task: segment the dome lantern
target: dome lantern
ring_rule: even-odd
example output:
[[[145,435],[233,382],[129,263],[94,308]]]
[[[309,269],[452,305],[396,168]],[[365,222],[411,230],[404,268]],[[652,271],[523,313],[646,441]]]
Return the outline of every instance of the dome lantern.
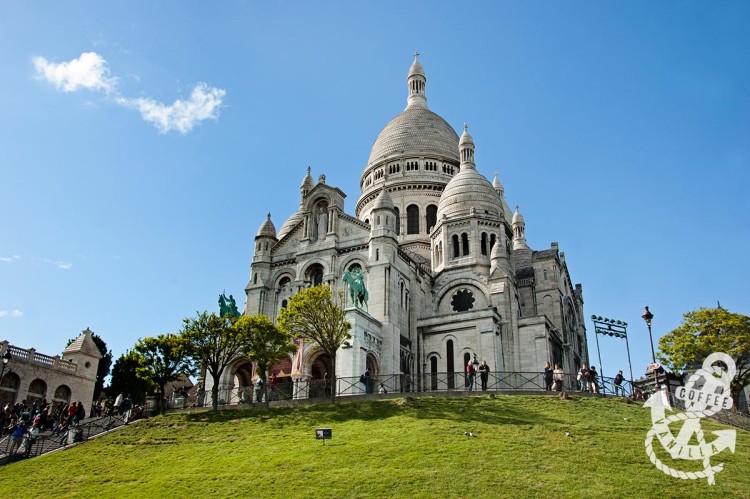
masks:
[[[407,108],[414,106],[427,108],[426,97],[426,77],[422,66],[418,59],[419,52],[414,52],[414,61],[411,65],[407,79],[408,93]]]

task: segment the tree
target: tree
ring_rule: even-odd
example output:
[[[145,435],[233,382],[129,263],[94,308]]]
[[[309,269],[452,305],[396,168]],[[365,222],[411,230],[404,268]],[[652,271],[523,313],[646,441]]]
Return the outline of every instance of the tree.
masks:
[[[92,332],[91,337],[101,353],[102,357],[99,361],[97,369],[97,374],[93,398],[95,401],[102,392],[105,380],[110,373],[110,368],[112,367],[113,357],[112,351],[107,349],[107,343],[97,334]],[[69,339],[66,347],[70,345],[76,339]]]
[[[287,332],[280,329],[266,316],[261,314],[253,316],[244,316],[238,319],[233,327],[238,330],[239,334],[246,338],[242,348],[243,355],[256,364],[258,374],[263,384],[263,393],[265,397],[265,407],[269,406],[267,375],[269,368],[283,358],[296,352],[297,347],[293,342],[293,337]]]
[[[726,353],[734,359],[737,371],[731,382],[730,391],[736,407],[742,389],[750,383],[750,316],[732,313],[726,309],[719,307],[711,309],[703,308],[684,314],[682,325],[668,333],[659,340],[659,359],[673,370],[682,371],[702,362],[710,353],[719,352]]]
[[[159,388],[159,410],[163,415],[165,388],[166,384],[195,373],[189,355],[189,344],[182,335],[170,334],[163,334],[155,337],[147,337],[139,340],[134,347],[133,351],[138,359],[138,365],[136,373],[139,378],[152,383]]]
[[[111,381],[107,391],[109,398],[113,400],[120,394],[130,395],[134,403],[142,405],[145,401],[145,396],[154,386],[148,381],[142,379],[137,376],[137,370],[139,366],[139,357],[131,350],[117,358],[113,366]]]
[[[336,354],[341,345],[347,345],[351,337],[349,332],[351,325],[346,319],[345,312],[340,305],[343,301],[343,293],[336,300],[329,285],[319,285],[302,290],[291,298],[287,307],[282,309],[278,319],[279,327],[293,336],[311,341],[319,346],[332,359],[332,366],[331,381],[335,384],[331,392],[331,399],[335,403],[336,363]]]
[[[229,315],[218,316],[214,313],[209,313],[204,311],[195,318],[185,318],[181,333],[189,343],[191,356],[204,367],[213,380],[212,393],[212,406],[214,410],[218,407],[219,382],[224,370],[238,355],[245,341],[245,335],[243,331],[232,327],[235,319]]]

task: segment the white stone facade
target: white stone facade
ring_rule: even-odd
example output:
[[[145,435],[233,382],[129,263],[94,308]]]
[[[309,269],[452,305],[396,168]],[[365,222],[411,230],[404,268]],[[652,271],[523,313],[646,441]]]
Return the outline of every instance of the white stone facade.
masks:
[[[525,223],[518,210],[511,214],[497,175],[492,183],[475,170],[473,141],[466,127],[460,139],[451,125],[427,108],[425,72],[416,57],[407,77],[407,107],[380,131],[360,180],[361,193],[352,216],[345,212],[343,192],[327,183],[323,174],[315,184],[309,170],[301,185],[299,209],[276,231],[269,215],[256,236],[244,314],[263,313],[274,319],[296,291],[325,282],[337,292],[346,288],[341,275],[357,265],[365,275],[370,300],[367,312],[354,309],[349,303],[354,347],[338,352],[336,374],[342,377],[356,377],[368,368],[372,375],[403,374],[429,375],[434,372],[463,372],[467,359],[486,359],[492,371],[541,372],[546,361],[561,364],[566,372],[573,373],[588,360],[581,285],[572,283],[563,253],[559,253],[556,242],[542,252],[530,249],[525,242]],[[326,360],[317,349],[308,345],[288,363],[304,377],[320,378],[326,370]],[[241,373],[243,362],[238,360],[227,372],[225,386],[242,385],[248,376]]]
[[[0,382],[0,405],[25,401],[30,405],[36,400],[40,402],[45,399],[49,402],[64,402],[81,401],[88,410],[92,403],[99,360],[103,357],[91,337],[91,331],[87,329],[64,350],[62,355],[49,356],[39,353],[33,348],[25,349],[9,344],[7,340],[0,343],[0,356],[9,350],[11,354],[11,359],[6,367]]]

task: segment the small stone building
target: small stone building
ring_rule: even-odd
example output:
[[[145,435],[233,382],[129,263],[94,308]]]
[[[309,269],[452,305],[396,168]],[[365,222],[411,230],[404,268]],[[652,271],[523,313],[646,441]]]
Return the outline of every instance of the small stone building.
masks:
[[[87,328],[80,336],[64,349],[62,355],[49,356],[39,353],[33,348],[25,349],[12,345],[6,340],[0,343],[0,357],[9,350],[12,357],[6,367],[0,382],[0,405],[11,404],[25,400],[29,405],[35,401],[48,401],[69,403],[73,401],[81,401],[88,410],[92,403],[99,361],[102,355],[91,336],[92,332]]]

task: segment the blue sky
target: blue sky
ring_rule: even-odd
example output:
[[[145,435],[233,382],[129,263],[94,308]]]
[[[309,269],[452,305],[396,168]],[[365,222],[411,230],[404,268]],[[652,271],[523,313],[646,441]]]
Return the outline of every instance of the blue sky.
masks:
[[[182,317],[217,307],[217,297],[225,289],[243,303],[256,233],[269,210],[277,228],[298,208],[298,188],[307,166],[347,193],[347,212],[353,213],[360,175],[379,130],[406,104],[406,75],[416,49],[426,72],[428,105],[458,130],[467,121],[475,142],[478,170],[490,178],[497,170],[510,205],[520,204],[530,246],[539,250],[559,241],[575,282],[583,284],[591,357],[597,358],[590,314],[628,321],[634,373],[642,373],[650,359],[647,330],[640,316],[645,305],[652,307],[655,339],[678,325],[685,311],[717,304],[748,315],[750,272],[741,255],[750,246],[748,185],[750,161],[750,2],[207,2],[49,3],[5,0],[0,11],[0,339],[54,356],[86,326],[100,334],[118,357],[140,337],[179,330]],[[623,342],[608,337],[601,342],[605,375],[628,367]]]

